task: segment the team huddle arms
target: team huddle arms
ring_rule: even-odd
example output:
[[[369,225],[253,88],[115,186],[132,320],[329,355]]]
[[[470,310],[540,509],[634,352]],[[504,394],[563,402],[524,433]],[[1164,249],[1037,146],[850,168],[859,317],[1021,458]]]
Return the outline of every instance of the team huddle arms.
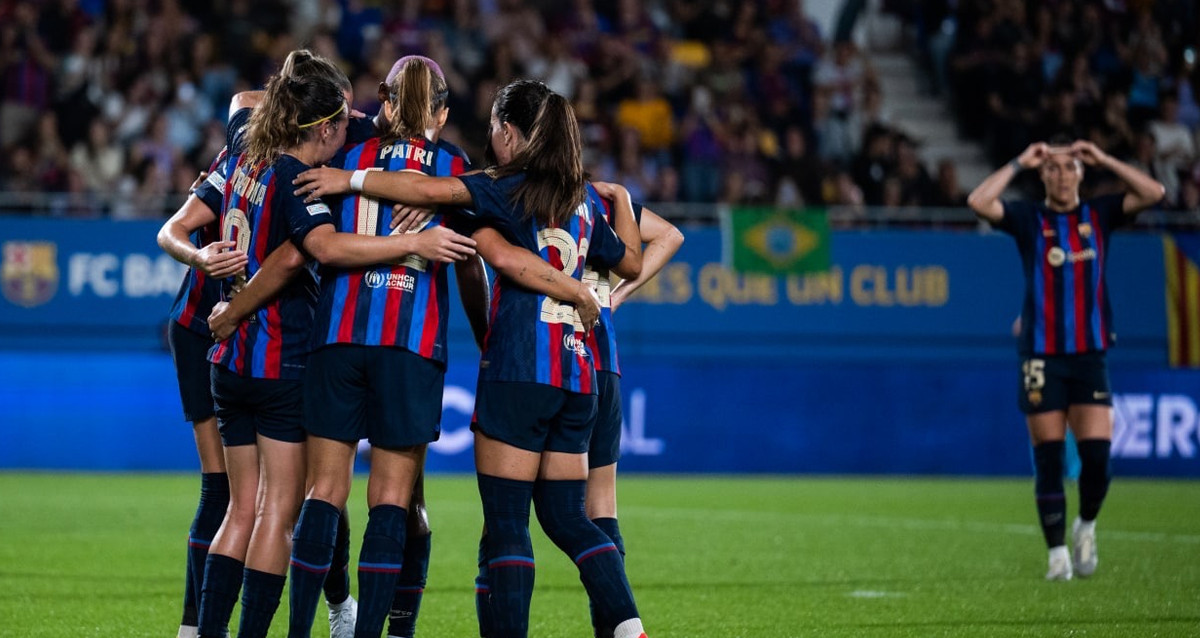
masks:
[[[193,188],[193,194],[158,234],[162,249],[190,267],[172,312],[171,343],[187,419],[192,422],[203,469],[201,501],[191,528],[181,638],[224,636],[240,592],[239,637],[265,636],[288,584],[289,637],[309,636],[322,591],[328,605],[331,637],[352,637],[413,636],[431,553],[431,533],[423,495],[425,446],[439,437],[449,309],[447,274],[451,265],[482,358],[472,428],[484,521],[475,596],[482,637],[526,636],[535,564],[528,529],[531,503],[546,533],[576,564],[589,596],[595,635],[635,638],[645,635],[624,569],[625,546],[617,525],[614,482],[620,435],[620,404],[613,310],[666,264],[684,240],[677,229],[632,200],[620,185],[585,181],[577,123],[568,103],[539,82],[517,81],[501,89],[493,106],[488,168],[474,172],[465,153],[439,136],[448,119],[446,82],[436,62],[416,55],[399,59],[378,87],[382,110],[372,119],[350,110],[352,86],[330,61],[302,50],[291,53],[264,90],[237,94],[231,104],[226,147]],[[350,596],[348,498],[356,447],[363,438],[372,444],[367,516],[358,563],[358,601]],[[483,259],[498,275],[489,287]]]

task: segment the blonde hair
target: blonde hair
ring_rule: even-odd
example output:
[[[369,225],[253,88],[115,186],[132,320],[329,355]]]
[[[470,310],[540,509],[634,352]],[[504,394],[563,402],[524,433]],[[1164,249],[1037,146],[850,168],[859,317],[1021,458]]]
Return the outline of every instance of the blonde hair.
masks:
[[[444,107],[448,92],[445,80],[421,59],[413,57],[406,60],[403,65],[390,81],[388,89],[392,115],[388,128],[381,137],[386,141],[391,141],[423,136],[425,131],[436,123],[435,115]]]

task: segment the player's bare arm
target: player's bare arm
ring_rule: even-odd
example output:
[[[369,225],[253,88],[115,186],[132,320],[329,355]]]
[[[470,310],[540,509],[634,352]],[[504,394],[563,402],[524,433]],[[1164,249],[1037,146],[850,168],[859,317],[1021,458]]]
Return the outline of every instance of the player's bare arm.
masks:
[[[249,262],[245,252],[234,250],[236,243],[231,241],[220,241],[198,248],[191,242],[190,235],[198,229],[217,221],[217,216],[202,200],[193,194],[185,202],[162,226],[157,236],[157,242],[160,248],[174,259],[189,266],[205,272],[208,276],[216,278],[225,278],[243,270]]]
[[[684,242],[684,236],[676,227],[647,208],[643,207],[639,226],[640,238],[645,245],[642,254],[642,270],[637,278],[630,280],[621,280],[615,287],[611,296],[611,307],[614,312],[642,285],[655,277],[677,252]]]
[[[312,230],[303,240],[304,250],[323,265],[341,268],[355,268],[395,262],[409,255],[415,254],[432,261],[447,263],[469,258],[475,254],[475,241],[442,226],[435,226],[419,233],[381,236],[368,236],[337,232],[332,224],[324,224]]]
[[[238,325],[258,309],[271,301],[285,288],[287,284],[305,265],[306,259],[294,243],[289,241],[282,244],[268,255],[262,266],[229,303],[222,302],[217,304],[208,318],[209,327],[214,339],[220,341],[228,338],[237,330]]]
[[[593,186],[601,197],[611,200],[614,205],[610,216],[611,226],[626,247],[625,254],[620,262],[611,268],[611,272],[625,279],[635,279],[640,275],[642,267],[642,255],[640,233],[632,207],[632,201],[627,190],[622,185],[603,182],[592,182]]]
[[[589,286],[556,268],[528,250],[511,244],[495,229],[484,227],[475,232],[472,236],[476,241],[480,255],[498,272],[519,285],[563,302],[573,304],[586,331],[596,324],[600,314],[599,300]]]
[[[325,195],[340,194],[357,191],[375,197],[390,199],[394,201],[415,206],[454,205],[467,205],[472,201],[469,192],[461,180],[455,177],[432,177],[419,173],[407,171],[348,171],[326,167],[307,170],[299,174],[294,182],[296,195],[305,197],[305,201],[313,201]]]
[[[1004,214],[1001,196],[1020,169],[1035,169],[1041,166],[1050,151],[1050,147],[1045,142],[1037,142],[1030,145],[1017,157],[991,174],[968,195],[968,205],[979,217],[993,223],[999,222]]]
[[[1165,194],[1165,189],[1162,184],[1146,173],[1106,153],[1090,141],[1080,140],[1071,145],[1071,152],[1086,165],[1107,169],[1116,175],[1128,188],[1122,203],[1123,213],[1134,214],[1160,203]]]

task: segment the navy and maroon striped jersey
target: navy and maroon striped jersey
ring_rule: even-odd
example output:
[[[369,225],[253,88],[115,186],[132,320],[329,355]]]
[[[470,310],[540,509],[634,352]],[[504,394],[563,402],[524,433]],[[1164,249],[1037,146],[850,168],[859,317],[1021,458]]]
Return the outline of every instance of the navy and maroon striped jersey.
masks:
[[[289,239],[299,247],[308,232],[320,225],[334,223],[328,206],[320,201],[305,203],[302,197],[294,196],[292,183],[296,176],[310,167],[291,156],[282,155],[272,164],[250,164],[239,154],[228,166],[221,217],[222,239],[236,241],[238,249],[246,252],[249,259],[246,273],[222,281],[222,296],[226,299],[259,270],[269,254]],[[230,338],[217,344],[210,353],[210,361],[245,377],[277,379],[301,379],[309,349],[309,336],[319,289],[316,274],[310,264],[293,278],[279,295],[241,324]],[[230,124],[227,135],[227,147],[241,149],[243,132]]]
[[[594,260],[589,258],[585,265],[584,281],[592,286],[600,301],[601,310],[600,321],[587,336],[587,344],[593,355],[593,365],[597,372],[605,371],[620,374],[619,362],[615,327],[612,319],[611,300],[612,280],[608,267],[595,264]],[[604,220],[611,225],[611,201],[602,199]],[[636,221],[640,224],[642,204],[634,202],[633,209]]]
[[[581,393],[595,394],[595,373],[578,314],[573,306],[519,286],[502,276],[495,280],[488,330],[483,349],[480,373],[480,380],[534,382]],[[524,173],[495,179],[485,173],[460,177],[472,195],[474,209],[463,212],[482,225],[494,226],[511,244],[528,249],[573,278],[582,279],[584,262],[590,257],[598,266],[611,267],[623,259],[625,247],[604,219],[602,200],[591,186],[587,186],[587,196],[567,221],[556,227],[542,227],[513,200],[514,191],[525,179]]]
[[[417,255],[411,255],[400,262],[355,269],[322,269],[320,297],[313,330],[313,348],[339,343],[401,347],[426,358],[445,363],[447,324],[449,314],[447,276],[448,264],[429,261]],[[469,169],[469,162],[463,152],[452,144],[441,142],[436,144],[424,138],[385,142],[376,137],[350,149],[341,164],[345,169],[412,170],[435,176],[457,176]],[[332,201],[339,232],[382,236],[392,234],[389,224],[394,202],[357,194],[343,197],[339,205]],[[426,221],[422,229],[448,224],[447,216],[439,209]]]
[[[1019,347],[1022,354],[1058,355],[1102,351],[1111,346],[1113,337],[1111,311],[1105,275],[1110,232],[1133,219],[1122,211],[1123,194],[1085,200],[1074,210],[1062,213],[1052,211],[1040,202],[1005,201],[1003,219],[994,225],[999,229],[1015,237],[1021,257],[1026,283]]]
[[[219,282],[211,279],[201,270],[191,267],[187,272],[171,309],[170,318],[191,331],[206,336],[210,334],[207,323],[207,319],[220,294]],[[220,213],[222,205],[225,163],[228,154],[227,149],[223,149],[210,166],[206,180],[194,190],[194,194],[216,215]],[[219,225],[216,221],[192,232],[191,241],[198,249],[219,239]]]

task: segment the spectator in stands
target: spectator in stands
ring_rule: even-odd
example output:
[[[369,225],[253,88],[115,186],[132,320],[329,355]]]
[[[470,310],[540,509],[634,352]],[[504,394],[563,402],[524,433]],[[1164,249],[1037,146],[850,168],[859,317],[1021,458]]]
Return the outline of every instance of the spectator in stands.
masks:
[[[1038,119],[1043,87],[1041,71],[1033,64],[1028,44],[1019,41],[1010,49],[1008,63],[1002,66],[992,83],[988,96],[988,107],[991,156],[996,161],[1016,155],[1032,138]]]
[[[848,119],[856,107],[864,82],[869,78],[870,70],[858,53],[853,43],[848,41],[834,43],[832,58],[824,58],[818,63],[814,72],[813,82],[818,90],[826,92],[829,97],[831,114],[841,119]]]
[[[698,86],[693,90],[689,109],[682,121],[681,130],[683,153],[681,183],[683,200],[691,202],[716,201],[721,181],[719,164],[723,156],[723,146],[727,137],[726,126],[717,113],[713,103],[712,93],[705,86]]]
[[[38,27],[37,10],[33,2],[22,1],[15,4],[10,15],[0,22],[0,75],[3,79],[3,95],[0,104],[0,144],[6,147],[19,142],[33,128],[39,113],[49,105],[55,62],[55,58],[44,42]]]
[[[917,155],[916,146],[912,139],[902,135],[897,137],[896,146],[896,165],[892,175],[899,182],[900,192],[900,205],[908,207],[916,207],[928,205],[933,198],[934,185],[932,180]]]
[[[877,127],[866,132],[861,154],[854,161],[852,172],[853,179],[862,189],[865,203],[870,206],[883,204],[884,194],[884,183],[893,170],[894,162],[894,134],[888,129]]]
[[[1139,133],[1133,154],[1129,164],[1153,177],[1164,185],[1165,194],[1164,199],[1166,204],[1173,205],[1179,201],[1180,180],[1177,172],[1170,169],[1170,164],[1159,157],[1155,135],[1152,131],[1146,130]]]
[[[929,205],[933,206],[950,208],[965,207],[967,203],[967,196],[960,186],[955,162],[949,159],[943,159],[938,164],[938,176],[932,197]]]
[[[791,207],[814,206],[823,204],[822,183],[824,168],[819,160],[809,153],[807,140],[802,129],[797,125],[792,125],[786,129],[783,142],[783,152],[773,166],[774,201],[777,205]]]
[[[101,194],[109,192],[119,181],[124,168],[125,157],[121,149],[111,140],[109,128],[102,119],[95,119],[90,124],[86,140],[76,143],[70,154],[70,164],[73,172],[81,176],[85,187],[90,193]]]
[[[654,78],[644,75],[637,80],[636,94],[632,97],[621,101],[617,106],[615,124],[622,128],[631,128],[637,132],[642,151],[653,157],[655,162],[664,162],[669,160],[669,149],[674,142],[676,133],[674,117],[669,104],[659,91]],[[635,201],[641,201],[634,195]]]

